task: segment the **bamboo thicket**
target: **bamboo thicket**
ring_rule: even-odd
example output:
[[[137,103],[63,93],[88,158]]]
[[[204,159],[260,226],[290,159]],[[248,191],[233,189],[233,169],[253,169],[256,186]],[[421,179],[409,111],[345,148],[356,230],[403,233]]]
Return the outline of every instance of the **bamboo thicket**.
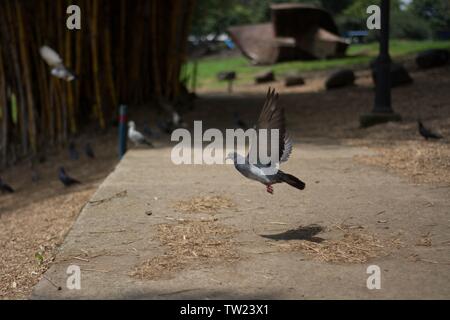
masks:
[[[172,99],[178,95],[180,83],[180,69],[186,57],[186,41],[195,0],[136,0],[132,1],[88,0],[1,0],[0,5],[0,166],[16,159],[37,152],[47,144],[54,145],[63,143],[87,123],[95,123],[100,128],[105,129],[116,118],[118,105],[123,103],[131,105],[142,104],[160,97]],[[46,45],[57,51],[63,59],[65,65],[77,74],[77,81],[68,82],[51,76],[49,68],[39,55],[39,47]],[[66,26],[68,5],[78,5],[81,9],[82,30],[68,30]]]

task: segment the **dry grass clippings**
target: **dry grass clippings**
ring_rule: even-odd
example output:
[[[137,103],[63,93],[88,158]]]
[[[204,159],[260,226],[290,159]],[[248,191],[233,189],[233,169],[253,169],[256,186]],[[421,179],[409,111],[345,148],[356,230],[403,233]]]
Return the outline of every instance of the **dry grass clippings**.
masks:
[[[324,239],[320,242],[304,240],[295,240],[285,241],[279,244],[277,243],[274,245],[278,246],[280,251],[285,252],[299,251],[316,260],[332,263],[363,263],[377,257],[388,255],[392,249],[397,248],[401,245],[399,239],[385,240],[377,239],[374,234],[365,233],[363,229],[355,228],[348,228],[344,226],[337,226],[342,235],[339,239]]]
[[[54,260],[57,246],[62,242],[65,236],[82,207],[94,192],[94,187],[75,193],[56,196],[18,209],[15,214],[3,216],[0,220],[0,244],[2,248],[2,259],[0,259],[0,298],[13,299],[19,299],[26,298],[30,293],[32,288],[38,281]]]
[[[175,203],[174,208],[178,211],[186,213],[217,213],[219,210],[231,208],[235,206],[234,202],[230,199],[225,197],[219,196],[202,196],[198,197],[194,197],[188,200],[179,201]]]
[[[387,147],[382,147],[376,148],[377,155],[373,156],[361,156],[355,157],[355,160],[364,164],[382,166],[401,175],[411,177],[415,182],[432,183],[441,183],[450,184],[450,146],[446,144],[436,143],[429,143],[422,141],[409,141],[398,145]]]
[[[236,249],[232,236],[236,232],[229,227],[221,225],[211,221],[184,221],[176,224],[164,224],[158,226],[157,234],[157,238],[166,249],[164,254],[148,260],[139,266],[132,272],[132,276],[142,279],[150,280],[169,277],[172,273],[196,264],[204,266],[210,263],[229,262],[239,259],[239,255]]]

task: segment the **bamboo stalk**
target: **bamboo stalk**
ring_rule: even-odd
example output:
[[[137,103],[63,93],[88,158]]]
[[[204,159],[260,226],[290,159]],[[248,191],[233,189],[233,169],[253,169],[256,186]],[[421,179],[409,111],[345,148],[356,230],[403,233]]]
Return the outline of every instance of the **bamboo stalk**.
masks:
[[[96,102],[95,104],[98,118],[100,126],[103,130],[106,127],[103,115],[102,106],[102,99],[99,78],[99,72],[98,49],[98,16],[99,0],[92,0],[91,35],[92,59],[93,78],[95,89]]]
[[[111,40],[110,31],[108,27],[106,27],[104,32],[105,36],[104,56],[105,66],[105,71],[110,93],[113,106],[117,106],[117,101],[115,88],[113,75],[113,71],[112,69],[113,67],[111,59]]]
[[[15,24],[13,21],[13,9],[10,2],[6,0],[6,9],[7,25],[9,25],[11,29],[7,31],[7,34],[10,34],[10,47],[12,59],[13,64],[16,78],[15,79],[17,89],[19,93],[20,116],[21,118],[20,124],[21,132],[21,138],[22,154],[25,155],[28,153],[28,142],[27,121],[26,108],[24,86],[23,88],[22,79],[23,79],[18,58],[17,47],[17,42],[15,37],[17,34],[14,29]]]
[[[1,156],[2,160],[1,165],[5,167],[7,160],[8,135],[8,123],[9,115],[6,94],[6,89],[5,70],[3,62],[3,48],[0,42],[0,104],[2,129],[1,132]]]
[[[26,91],[27,103],[28,126],[29,140],[31,144],[32,149],[34,153],[37,151],[36,136],[36,132],[34,112],[34,99],[31,81],[30,66],[29,64],[28,53],[26,45],[26,41],[25,27],[22,12],[21,6],[16,1],[16,10],[17,18],[19,29],[19,40],[21,61],[23,68],[23,72]]]
[[[178,96],[182,66],[185,59],[186,41],[194,0],[136,0],[132,3],[122,0],[116,2],[105,0],[44,0],[35,1],[25,0],[0,0],[0,162],[4,165],[6,157],[13,159],[17,150],[20,157],[28,155],[29,150],[36,152],[46,144],[65,143],[69,134],[75,134],[90,120],[96,121],[103,130],[107,125],[105,120],[116,114],[118,104],[148,103],[150,99],[162,97],[172,98]],[[60,54],[66,66],[74,69],[78,77],[75,82],[67,83],[51,75],[50,68],[39,56],[39,48],[45,45],[50,46]],[[82,31],[70,31],[65,28],[66,8],[70,4],[78,4],[82,9]]]

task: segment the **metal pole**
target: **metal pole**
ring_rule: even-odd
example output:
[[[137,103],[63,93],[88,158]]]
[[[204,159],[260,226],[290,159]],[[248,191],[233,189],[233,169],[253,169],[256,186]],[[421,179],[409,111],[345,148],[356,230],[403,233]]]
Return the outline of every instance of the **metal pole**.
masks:
[[[228,94],[231,94],[232,92],[233,80],[228,80]]]
[[[381,0],[381,23],[380,38],[379,55],[376,61],[375,67],[376,69],[376,77],[375,100],[374,107],[371,113],[365,114],[360,117],[360,123],[362,127],[367,127],[391,121],[401,121],[401,116],[393,111],[391,104],[391,61],[389,53],[390,2],[389,0]]]
[[[390,7],[390,0],[381,0],[381,20],[380,43],[380,50],[376,65],[377,71],[376,91],[374,113],[393,113],[391,105],[391,81],[390,77],[391,61],[389,53]]]
[[[122,105],[120,106],[119,125],[119,159],[122,159],[127,150],[127,107],[126,105]]]
[[[198,60],[196,59],[194,59],[193,64],[192,82],[192,89],[191,89],[194,94],[196,93],[197,84],[197,80],[198,64]]]

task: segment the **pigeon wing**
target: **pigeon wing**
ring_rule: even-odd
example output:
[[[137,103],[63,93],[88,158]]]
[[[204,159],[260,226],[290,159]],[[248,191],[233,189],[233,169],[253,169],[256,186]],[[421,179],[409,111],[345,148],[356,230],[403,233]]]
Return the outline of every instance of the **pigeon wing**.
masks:
[[[281,155],[280,162],[287,162],[292,152],[293,148],[292,140],[286,135],[285,137],[284,144],[284,150],[282,154]]]
[[[278,105],[278,95],[273,88],[273,90],[269,88],[264,104],[255,128],[257,131],[261,129],[267,129],[267,141],[264,143],[259,143],[260,135],[250,147],[250,152],[254,152],[255,148],[263,147],[266,146],[267,150],[261,150],[266,152],[267,155],[271,155],[271,129],[279,129],[279,139],[278,144],[279,150],[279,160],[283,162],[287,160],[292,150],[292,145],[290,141],[286,136],[286,131],[284,109]]]
[[[40,48],[40,54],[41,56],[46,62],[49,66],[54,67],[60,65],[62,65],[63,62],[61,58],[58,53],[51,48],[47,46],[44,46]]]

